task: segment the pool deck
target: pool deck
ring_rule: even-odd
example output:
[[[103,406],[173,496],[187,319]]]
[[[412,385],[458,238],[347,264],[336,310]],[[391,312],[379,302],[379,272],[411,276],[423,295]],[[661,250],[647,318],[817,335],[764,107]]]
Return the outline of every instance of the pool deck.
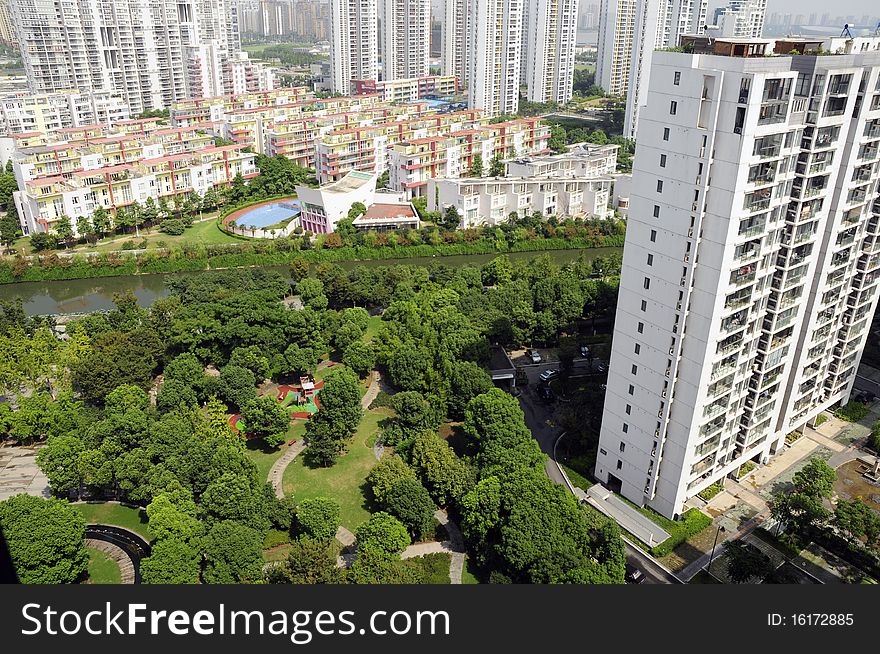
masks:
[[[246,206],[231,213],[222,219],[226,228],[238,233],[245,235],[251,235],[251,230],[247,229],[235,222],[254,210],[266,206],[287,203],[300,203],[298,197],[285,197],[266,201]],[[257,228],[252,235],[256,238],[270,238],[272,237],[267,230],[261,228]],[[283,235],[295,228],[292,221],[284,230],[276,230],[276,236]]]

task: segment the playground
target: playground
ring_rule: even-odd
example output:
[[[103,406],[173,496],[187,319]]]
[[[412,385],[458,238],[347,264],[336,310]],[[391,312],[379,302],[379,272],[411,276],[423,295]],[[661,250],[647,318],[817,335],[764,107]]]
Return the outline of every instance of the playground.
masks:
[[[295,385],[279,385],[275,394],[276,401],[284,408],[288,410],[291,420],[298,419],[307,419],[319,410],[320,406],[319,394],[324,385],[324,380],[313,381],[311,377],[301,377],[299,383]],[[247,426],[240,414],[233,414],[228,421],[230,428],[237,433],[247,433]]]

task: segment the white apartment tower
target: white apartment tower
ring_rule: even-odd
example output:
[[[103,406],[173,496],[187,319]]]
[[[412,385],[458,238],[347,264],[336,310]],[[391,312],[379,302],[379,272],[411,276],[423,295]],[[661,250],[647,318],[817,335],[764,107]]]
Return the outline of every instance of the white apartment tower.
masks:
[[[649,84],[648,78],[653,54],[656,50],[678,46],[682,35],[702,33],[705,22],[707,10],[707,0],[637,0],[635,7],[635,20],[633,30],[633,38],[630,56],[626,97],[627,101],[623,136],[634,139],[637,126],[639,108],[646,103]]]
[[[718,14],[717,35],[723,37],[754,38],[760,38],[762,35],[766,12],[767,0],[730,0],[728,6],[719,10]]]
[[[468,66],[469,108],[482,110],[489,118],[501,114],[515,114],[519,106],[520,65],[524,0],[483,0],[470,3],[468,56],[466,62]]]
[[[467,77],[469,73],[468,59],[469,27],[471,0],[445,0],[443,27],[442,35],[443,39],[441,61],[443,74],[458,76],[462,85],[467,87]]]
[[[382,72],[384,80],[407,79],[427,76],[429,71],[431,11],[430,0],[379,0],[380,34],[380,52],[383,65]]]
[[[378,80],[378,23],[377,0],[331,0],[331,41],[330,45],[331,65],[331,84],[333,90],[344,95],[351,95],[351,80]]]
[[[597,84],[608,93],[614,95],[624,95],[628,90],[630,62],[635,34],[636,0],[600,0],[600,9],[597,58],[595,78]]]
[[[121,96],[134,114],[150,108],[161,108],[185,97],[203,92],[222,93],[214,84],[219,79],[211,73],[218,66],[208,63],[208,49],[217,60],[238,49],[237,21],[228,0],[83,0],[77,2],[56,2],[52,0],[17,0],[11,4],[13,20],[31,92],[48,93],[75,88],[85,91],[111,91]]]
[[[564,105],[571,98],[575,59],[575,49],[579,0],[530,0],[525,3],[523,23],[521,80],[527,87],[527,98],[534,102],[547,102],[554,101]]]
[[[880,36],[830,44],[852,54],[761,57],[763,44],[721,43],[729,51],[744,49],[757,57],[655,52],[647,104],[642,108],[630,198],[630,209],[596,475],[612,489],[669,517],[682,513],[684,501],[751,460],[763,462],[780,450],[787,434],[813,420],[820,411],[848,399],[876,305],[880,265]]]

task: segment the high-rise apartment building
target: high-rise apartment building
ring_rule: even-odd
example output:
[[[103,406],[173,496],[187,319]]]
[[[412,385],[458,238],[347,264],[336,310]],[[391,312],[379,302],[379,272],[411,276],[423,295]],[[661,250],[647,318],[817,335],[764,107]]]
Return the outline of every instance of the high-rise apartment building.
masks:
[[[441,68],[443,75],[457,76],[463,85],[467,86],[467,78],[469,73],[468,58],[469,35],[470,7],[472,0],[445,0],[443,26]]]
[[[521,67],[522,81],[527,87],[527,99],[534,102],[557,102],[564,105],[571,98],[575,59],[577,20],[579,0],[529,0],[524,6]]]
[[[325,0],[236,0],[236,4],[240,34],[267,37],[291,36],[308,41],[330,40],[330,3]]]
[[[430,0],[379,0],[380,52],[382,63],[382,79],[387,80],[406,79],[429,75],[430,38],[431,34],[431,13]]]
[[[724,37],[753,38],[761,38],[764,26],[767,0],[730,0],[728,6],[716,11],[716,29],[712,30],[713,35]],[[804,24],[804,18],[801,14],[794,24],[799,25]]]
[[[333,90],[347,96],[351,93],[351,80],[378,80],[378,21],[377,0],[331,0],[331,84]]]
[[[17,45],[17,40],[9,6],[11,0],[0,0],[0,42],[13,47]]]
[[[150,108],[161,108],[188,95],[223,93],[221,69],[223,60],[240,49],[236,13],[229,0],[85,0],[74,3],[45,0],[17,0],[11,4],[13,20],[31,91],[35,93],[49,93],[73,88],[88,91],[109,91],[121,96],[134,114]]]
[[[635,17],[628,75],[624,135],[629,138],[635,138],[639,108],[646,103],[649,84],[648,78],[653,54],[656,50],[678,46],[682,35],[702,33],[707,11],[707,0],[637,0],[635,6]]]
[[[655,52],[647,101],[640,116],[623,265],[596,474],[612,490],[670,517],[682,512],[685,500],[752,460],[763,463],[783,447],[786,435],[815,419],[819,412],[848,399],[877,300],[880,263],[880,204],[877,200],[880,160],[880,37],[813,43],[839,55],[766,56],[767,42],[692,38],[696,54]],[[776,43],[778,53],[816,50],[806,42]]]
[[[519,110],[520,65],[524,0],[485,0],[470,2],[469,39],[467,53],[469,100],[469,108],[482,110],[490,117],[502,114],[514,114]]]
[[[624,95],[628,88],[630,63],[635,35],[636,0],[601,0],[600,8],[597,58],[595,78],[597,84],[608,93],[614,95]]]

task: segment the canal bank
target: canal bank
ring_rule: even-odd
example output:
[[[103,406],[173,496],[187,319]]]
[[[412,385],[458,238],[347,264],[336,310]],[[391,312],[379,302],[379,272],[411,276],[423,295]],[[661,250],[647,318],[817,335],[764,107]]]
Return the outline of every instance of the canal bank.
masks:
[[[157,300],[168,295],[165,281],[170,277],[201,275],[208,271],[152,274],[55,281],[22,282],[0,285],[0,301],[21,300],[28,315],[67,315],[109,310],[113,308],[113,296],[120,293],[132,292],[141,306],[147,307]],[[361,266],[370,267],[384,267],[398,265],[412,265],[425,266],[432,264],[459,267],[470,265],[480,266],[495,258],[499,254],[475,254],[437,257],[416,257],[404,259],[392,259],[335,262],[341,267],[348,270]],[[588,261],[622,252],[622,248],[614,247],[537,251],[506,253],[512,261],[530,260],[546,254],[557,264],[571,263],[581,257]],[[274,270],[286,275],[289,271],[289,266],[265,266],[269,270]]]

